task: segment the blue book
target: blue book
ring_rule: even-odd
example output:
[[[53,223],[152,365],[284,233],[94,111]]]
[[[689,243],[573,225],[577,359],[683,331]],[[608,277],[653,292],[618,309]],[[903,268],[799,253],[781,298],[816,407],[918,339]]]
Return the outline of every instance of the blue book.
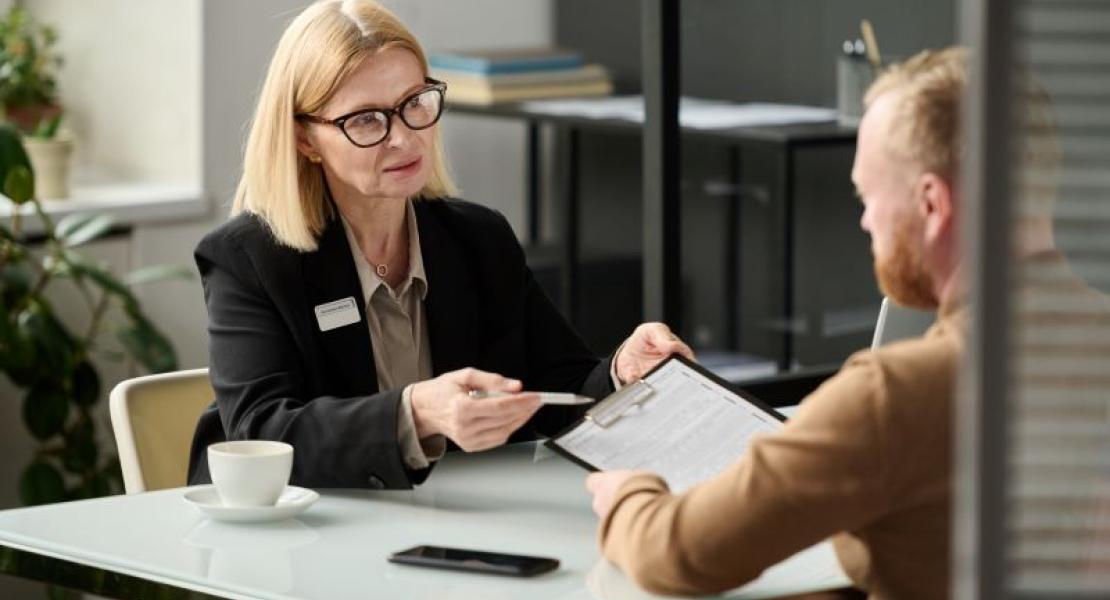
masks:
[[[582,57],[577,52],[555,48],[529,48],[525,49],[491,50],[487,51],[469,51],[434,54],[429,59],[430,67],[440,70],[450,70],[482,74],[499,74],[571,69],[580,67],[583,63]]]

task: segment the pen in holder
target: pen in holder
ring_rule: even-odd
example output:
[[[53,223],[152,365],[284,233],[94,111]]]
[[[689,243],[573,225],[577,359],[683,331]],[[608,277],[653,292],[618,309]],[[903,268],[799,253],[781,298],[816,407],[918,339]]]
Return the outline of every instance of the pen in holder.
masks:
[[[843,51],[837,58],[837,106],[839,122],[846,125],[858,125],[864,111],[863,100],[867,90],[877,75],[878,70],[866,57],[865,46],[862,40],[844,41]]]

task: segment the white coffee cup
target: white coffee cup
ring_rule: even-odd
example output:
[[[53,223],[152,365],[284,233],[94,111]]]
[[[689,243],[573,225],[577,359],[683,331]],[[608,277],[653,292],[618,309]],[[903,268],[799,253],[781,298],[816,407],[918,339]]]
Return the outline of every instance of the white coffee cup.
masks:
[[[290,478],[293,456],[293,446],[283,442],[260,440],[224,441],[207,447],[209,469],[212,480],[224,505],[232,507],[254,507],[275,505]]]

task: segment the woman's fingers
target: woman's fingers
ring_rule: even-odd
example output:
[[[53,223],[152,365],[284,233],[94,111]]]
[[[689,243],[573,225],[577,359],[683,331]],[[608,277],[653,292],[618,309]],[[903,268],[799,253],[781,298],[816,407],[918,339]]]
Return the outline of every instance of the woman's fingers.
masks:
[[[459,409],[466,412],[461,417],[456,442],[467,451],[477,451],[503,444],[511,434],[525,424],[542,405],[536,393],[526,393],[500,397],[477,399],[467,397],[460,402]]]
[[[523,418],[516,419],[510,422],[504,423],[478,430],[473,437],[483,449],[497,446],[502,444],[517,430],[527,422],[528,417],[527,415]]]
[[[521,381],[504,377],[498,374],[469,368],[450,373],[448,377],[458,388],[452,395],[450,437],[466,451],[477,451],[500,445],[515,431],[525,424],[542,405],[539,393],[521,393]],[[481,398],[473,398],[467,393],[472,390],[501,392],[507,395]]]
[[[649,343],[663,354],[679,354],[689,359],[694,360],[694,354],[688,345],[683,342],[664,324],[659,323],[652,323],[646,331]]]
[[[466,408],[470,414],[479,418],[524,412],[531,413],[536,411],[542,404],[538,393],[521,393],[511,395],[477,399],[468,398]]]
[[[487,372],[472,368],[468,368],[457,372],[457,381],[466,388],[487,391],[495,391],[511,393],[520,391],[522,385],[519,380],[507,378],[495,373]]]

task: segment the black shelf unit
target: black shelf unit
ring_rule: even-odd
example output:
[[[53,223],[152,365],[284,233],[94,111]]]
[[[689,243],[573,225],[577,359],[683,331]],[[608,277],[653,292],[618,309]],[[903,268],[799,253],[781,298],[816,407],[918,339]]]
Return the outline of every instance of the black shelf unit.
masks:
[[[680,168],[677,151],[666,152],[671,168],[647,168],[646,159],[649,153],[662,154],[660,144],[677,145],[681,141],[660,134],[652,142],[650,112],[645,124],[619,119],[598,119],[528,111],[520,103],[488,106],[449,105],[448,109],[454,113],[518,120],[526,124],[529,171],[527,175],[529,242],[539,243],[542,221],[540,199],[543,146],[539,140],[541,127],[554,127],[560,135],[559,151],[565,156],[558,197],[561,280],[559,302],[571,322],[578,323],[581,252],[579,245],[580,193],[580,137],[583,132],[601,131],[644,136],[644,217],[642,234],[643,319],[664,321],[677,329],[681,309],[680,260],[681,231],[678,225]],[[784,370],[794,364],[794,259],[795,225],[794,220],[796,157],[799,150],[827,146],[855,147],[856,128],[831,122],[823,123],[717,129],[678,129],[680,138],[688,141],[709,140],[728,144],[731,164],[736,165],[740,155],[751,152],[775,156],[778,184],[775,228],[780,232],[781,243],[770,262],[781,266],[778,282],[782,344],[777,360]],[[724,284],[728,298],[736,299],[738,287],[735,251],[724,256],[731,279]],[[729,303],[727,330],[735,333],[739,316],[737,302]],[[738,219],[739,203],[732,201],[726,218],[732,224]],[[729,172],[735,188],[742,186],[742,173],[736,167]],[[735,347],[735,340],[728,339],[727,346]],[[737,248],[734,239],[725,247]]]

